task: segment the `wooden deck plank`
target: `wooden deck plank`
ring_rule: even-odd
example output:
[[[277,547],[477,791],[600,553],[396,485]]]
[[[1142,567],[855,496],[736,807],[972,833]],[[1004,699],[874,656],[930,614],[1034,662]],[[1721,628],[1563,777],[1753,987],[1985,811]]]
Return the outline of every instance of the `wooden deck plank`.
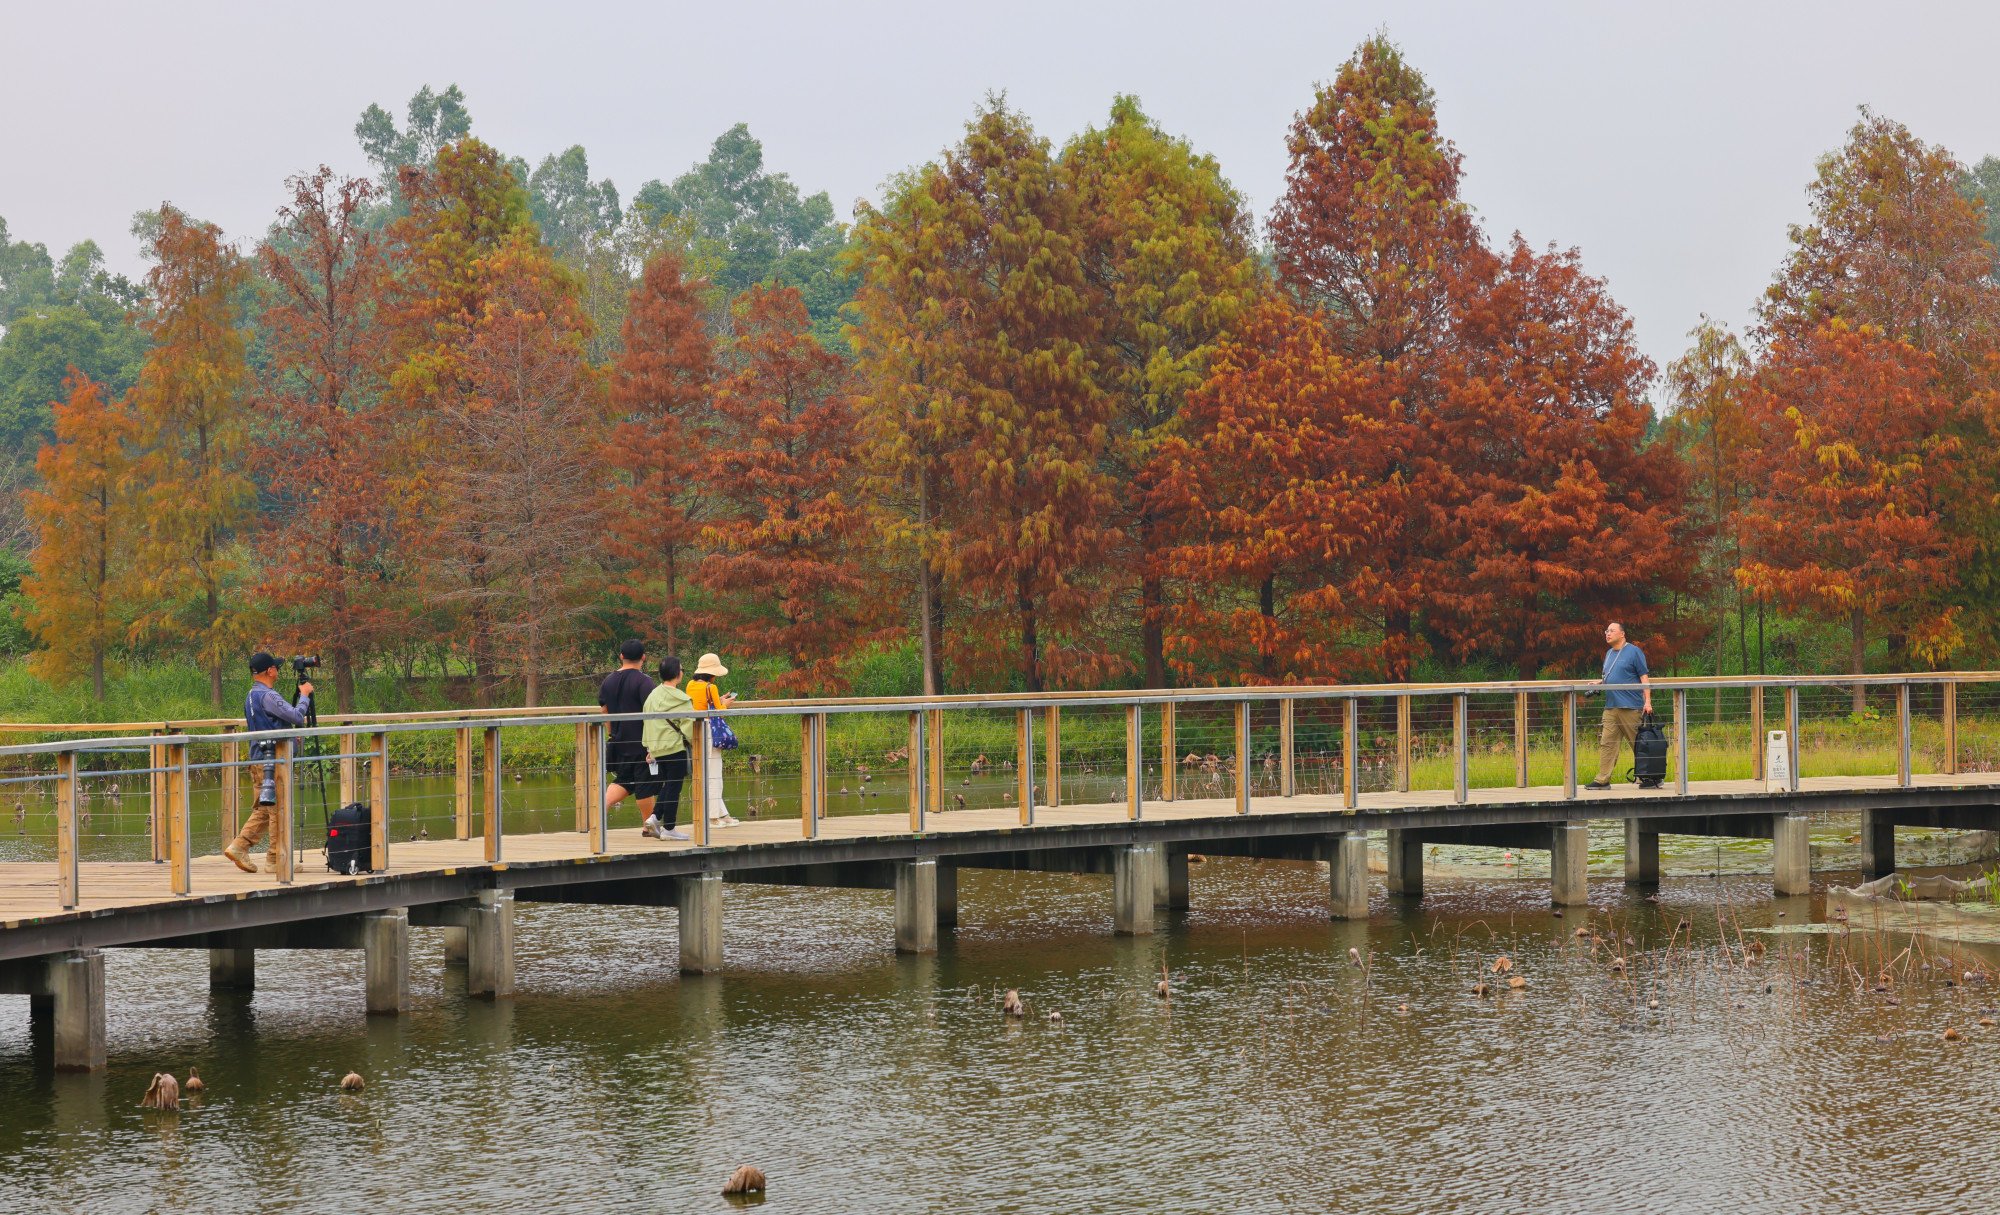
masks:
[[[1021,827],[1015,806],[931,812],[927,817],[928,834],[1036,830],[1130,822],[1125,802],[1036,807],[1034,827]],[[81,911],[97,911],[179,901],[170,893],[168,866],[153,862],[83,862],[79,887]],[[1543,803],[1562,808],[1574,819],[1589,819],[1603,805],[1675,800],[1671,789],[1645,790],[1624,786],[1565,801],[1561,786],[1509,787],[1469,789],[1466,807]],[[54,862],[0,862],[0,924],[62,913]],[[400,875],[484,866],[484,840],[393,841],[389,850],[389,873]],[[192,899],[237,895],[270,889],[276,881],[270,873],[243,874],[217,853],[192,859]],[[588,835],[572,831],[506,836],[505,854],[508,863],[584,860],[590,857]],[[822,821],[820,838],[833,842],[910,834],[906,811],[833,816]],[[796,842],[800,838],[797,818],[757,819],[714,833],[712,847],[722,851],[746,845]],[[1221,797],[1146,804],[1144,822],[1236,819],[1234,799]],[[1444,809],[1457,805],[1450,789],[1368,792],[1359,797],[1360,812]],[[1348,816],[1338,795],[1303,794],[1289,798],[1253,798],[1251,815],[1323,814],[1330,818]],[[1895,776],[1874,777],[1809,777],[1801,780],[1802,793],[1895,789]],[[609,833],[610,855],[694,849],[693,842],[645,840],[631,827]],[[1914,790],[2000,786],[2000,772],[1957,775],[1915,775]],[[1748,779],[1691,783],[1690,797],[1761,794],[1763,782]],[[317,871],[313,852],[299,866],[300,880],[315,883],[367,880]]]

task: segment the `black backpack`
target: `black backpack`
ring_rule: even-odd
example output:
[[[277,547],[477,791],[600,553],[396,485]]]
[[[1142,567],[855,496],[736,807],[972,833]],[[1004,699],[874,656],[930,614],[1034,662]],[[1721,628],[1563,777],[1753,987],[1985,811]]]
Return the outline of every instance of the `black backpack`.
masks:
[[[1665,780],[1669,745],[1666,736],[1652,713],[1648,712],[1642,718],[1634,739],[1634,765],[1631,775],[1640,788],[1659,788]]]
[[[329,870],[335,873],[352,875],[371,871],[372,847],[370,824],[370,807],[361,803],[349,803],[334,811],[327,823],[326,855]]]

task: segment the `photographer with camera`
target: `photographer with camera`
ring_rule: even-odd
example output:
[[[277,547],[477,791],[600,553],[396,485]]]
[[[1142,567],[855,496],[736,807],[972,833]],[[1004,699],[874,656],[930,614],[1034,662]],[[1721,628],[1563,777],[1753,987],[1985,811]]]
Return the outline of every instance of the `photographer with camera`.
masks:
[[[247,729],[252,732],[274,731],[289,726],[307,726],[312,714],[312,683],[303,679],[304,671],[317,664],[317,659],[294,658],[293,665],[300,679],[296,703],[289,703],[275,688],[281,662],[268,652],[259,651],[250,657],[249,664],[254,682],[246,697],[244,712]],[[251,762],[264,764],[254,810],[239,834],[222,853],[242,871],[256,873],[256,864],[248,859],[248,852],[268,831],[270,839],[266,863],[276,871],[278,832],[269,829],[276,800],[276,743],[272,739],[251,743]]]

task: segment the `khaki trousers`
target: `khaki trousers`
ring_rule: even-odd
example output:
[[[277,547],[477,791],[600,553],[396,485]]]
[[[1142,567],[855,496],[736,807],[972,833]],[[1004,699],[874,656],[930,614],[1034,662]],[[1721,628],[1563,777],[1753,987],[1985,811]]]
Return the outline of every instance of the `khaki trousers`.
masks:
[[[1643,710],[1637,708],[1627,709],[1608,708],[1603,713],[1598,770],[1594,783],[1604,784],[1612,781],[1621,743],[1628,751],[1633,746]]]
[[[232,845],[246,855],[271,827],[275,806],[270,804],[257,804]],[[278,859],[276,833],[272,831],[266,858],[274,869]]]

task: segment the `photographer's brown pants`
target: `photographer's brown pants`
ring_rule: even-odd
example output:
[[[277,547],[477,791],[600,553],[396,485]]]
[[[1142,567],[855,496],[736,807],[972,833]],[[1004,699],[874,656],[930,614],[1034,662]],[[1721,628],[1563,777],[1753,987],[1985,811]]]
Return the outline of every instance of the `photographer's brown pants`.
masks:
[[[271,834],[266,858],[274,868],[277,863],[277,840],[274,832],[270,830],[275,806],[267,803],[257,805],[231,846],[246,855],[266,833]]]

